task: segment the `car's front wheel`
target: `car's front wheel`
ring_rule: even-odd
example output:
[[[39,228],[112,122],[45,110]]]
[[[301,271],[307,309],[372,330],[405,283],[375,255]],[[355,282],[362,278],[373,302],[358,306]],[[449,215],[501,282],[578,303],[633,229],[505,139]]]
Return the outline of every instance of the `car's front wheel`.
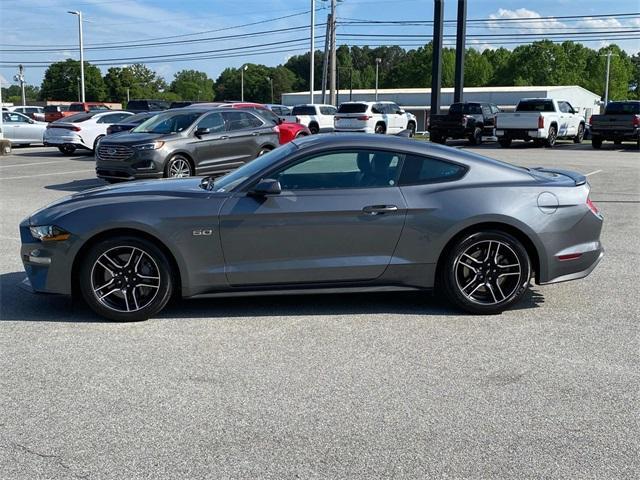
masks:
[[[135,321],[146,320],[163,309],[171,297],[173,289],[172,271],[166,255],[153,243],[142,238],[123,236],[102,241],[93,246],[81,260],[79,283],[82,296],[91,309],[107,319],[117,321]]]
[[[190,161],[185,157],[181,155],[176,155],[171,158],[167,164],[165,172],[165,176],[168,178],[182,178],[192,176],[194,172],[193,171]]]
[[[531,275],[531,264],[526,249],[518,239],[504,232],[491,230],[469,234],[463,237],[449,250],[441,269],[441,284],[446,295],[454,305],[461,309],[474,314],[495,314],[500,313],[519,301],[528,289]]]

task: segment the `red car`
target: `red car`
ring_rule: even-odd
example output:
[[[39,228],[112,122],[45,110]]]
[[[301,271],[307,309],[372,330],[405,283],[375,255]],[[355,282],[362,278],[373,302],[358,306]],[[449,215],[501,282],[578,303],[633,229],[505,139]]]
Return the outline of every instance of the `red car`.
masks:
[[[279,142],[281,146],[297,138],[312,134],[307,127],[297,123],[284,121],[270,110],[263,104],[248,102],[212,102],[200,104],[198,106],[222,107],[244,109],[251,109],[268,121],[273,121],[277,126],[279,133]]]

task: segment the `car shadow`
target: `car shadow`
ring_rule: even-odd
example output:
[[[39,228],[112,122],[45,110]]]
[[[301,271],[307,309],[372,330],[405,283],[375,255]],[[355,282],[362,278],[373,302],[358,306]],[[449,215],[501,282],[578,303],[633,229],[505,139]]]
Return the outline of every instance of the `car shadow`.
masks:
[[[398,314],[408,316],[459,316],[464,314],[452,308],[438,297],[419,292],[387,292],[382,293],[319,295],[265,296],[253,297],[182,299],[173,300],[156,318],[167,320],[195,318],[224,318],[286,316],[313,316],[367,314]],[[84,323],[99,323],[107,322],[95,314],[81,301],[73,301],[70,297],[62,296],[33,294],[21,288],[20,284],[25,277],[24,272],[13,272],[0,275],[0,321],[55,322]],[[539,307],[544,302],[544,298],[538,291],[529,291],[512,310],[526,310]]]
[[[65,183],[48,185],[44,187],[46,189],[59,191],[78,192],[90,189],[105,186],[109,184],[103,180],[97,178],[93,178],[94,179],[75,180]]]
[[[84,160],[94,160],[94,153],[88,150],[79,149],[70,155],[64,155],[58,152],[57,148],[54,148],[47,150],[30,151],[27,146],[23,149],[17,148],[12,148],[11,155],[15,157],[44,158],[58,157],[61,159]]]

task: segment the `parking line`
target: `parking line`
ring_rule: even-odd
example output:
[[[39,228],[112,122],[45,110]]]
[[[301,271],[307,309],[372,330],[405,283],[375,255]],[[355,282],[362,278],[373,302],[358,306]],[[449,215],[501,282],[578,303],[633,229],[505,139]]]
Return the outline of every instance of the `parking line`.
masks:
[[[604,170],[598,170],[585,174],[585,178],[586,177],[597,174],[598,173],[600,173]]]
[[[61,172],[50,173],[30,175],[11,177],[0,177],[0,180],[13,180],[29,178],[46,176],[61,175],[76,173],[85,173],[94,172],[93,168],[92,170],[81,170]]]
[[[68,160],[57,160],[59,161],[40,162],[30,163],[20,164],[16,164],[0,165],[0,168],[17,167],[27,166],[38,165],[44,165],[49,164],[66,162]]]

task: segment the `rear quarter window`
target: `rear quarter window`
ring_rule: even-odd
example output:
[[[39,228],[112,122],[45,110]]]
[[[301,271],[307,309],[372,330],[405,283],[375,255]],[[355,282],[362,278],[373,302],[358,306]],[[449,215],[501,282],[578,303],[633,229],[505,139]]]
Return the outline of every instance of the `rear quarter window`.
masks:
[[[311,106],[297,106],[293,108],[292,115],[316,115],[316,111],[315,107]]]
[[[342,104],[338,109],[338,113],[350,114],[351,113],[366,113],[368,108],[368,104]]]
[[[403,186],[446,182],[457,180],[463,177],[468,169],[464,166],[433,158],[410,154],[405,157],[398,185]]]

